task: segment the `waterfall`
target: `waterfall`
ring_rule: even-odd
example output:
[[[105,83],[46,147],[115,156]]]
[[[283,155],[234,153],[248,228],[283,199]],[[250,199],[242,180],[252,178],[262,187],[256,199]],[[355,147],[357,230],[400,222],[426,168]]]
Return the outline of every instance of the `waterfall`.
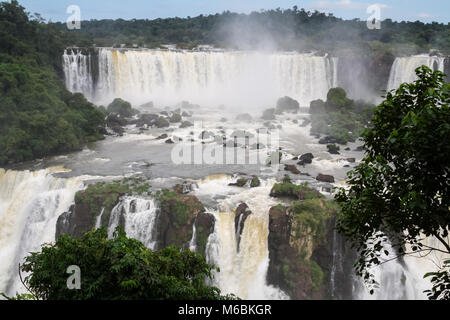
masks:
[[[445,58],[441,57],[425,55],[417,55],[415,56],[396,58],[391,69],[387,88],[388,90],[397,89],[402,83],[407,82],[412,82],[418,79],[415,73],[415,69],[423,65],[424,65],[434,70],[444,71],[444,66]]]
[[[57,178],[52,174],[63,170],[62,168],[54,167],[43,170],[33,171],[17,171],[0,169],[0,291],[12,296],[19,292],[24,292],[18,273],[18,264],[23,262],[23,258],[31,252],[40,251],[42,244],[54,242],[55,238],[56,221],[59,215],[68,210],[73,201],[75,193],[83,187],[82,181],[78,178]]]
[[[269,261],[268,239],[269,227],[269,208],[275,203],[268,195],[273,184],[273,181],[269,183],[264,181],[260,187],[248,189],[237,195],[233,195],[222,201],[217,211],[213,212],[216,219],[214,232],[208,239],[206,250],[207,261],[216,265],[220,268],[220,272],[215,274],[215,280],[213,284],[219,287],[224,294],[233,293],[243,299],[288,299],[287,295],[279,289],[267,284],[266,277]],[[235,214],[234,209],[240,201],[244,201],[252,212],[246,219],[241,236],[239,250],[237,250],[237,242],[235,226]],[[199,184],[200,189],[211,189],[208,182]],[[218,189],[223,182],[229,184],[228,180],[216,181]]]
[[[309,106],[310,101],[317,99],[325,99],[329,89],[337,84],[337,58],[322,57],[310,54],[288,53],[234,52],[221,51],[207,52],[132,49],[122,50],[118,49],[100,48],[98,55],[99,73],[93,97],[94,102],[106,104],[118,96],[137,105],[151,101],[162,105],[178,103],[183,100],[208,105],[219,105],[224,104],[231,107],[246,106],[262,106],[274,103],[279,97],[287,95],[299,101],[302,106]],[[80,57],[81,53],[75,51],[70,54],[66,52],[64,56],[64,68],[66,75],[66,83],[69,90],[74,91],[79,90],[84,80],[85,60]],[[88,97],[91,97],[91,80],[85,89]]]
[[[93,99],[94,89],[93,78],[91,70],[91,55],[85,55],[79,50],[65,49],[63,56],[63,67],[65,78],[66,87],[70,91],[74,93],[78,92],[84,94],[87,99],[91,100]]]
[[[128,196],[123,199],[112,209],[108,226],[108,234],[111,238],[116,228],[120,223],[122,218],[124,222],[124,229],[128,237],[130,237],[140,241],[148,248],[152,250],[156,247],[155,231],[155,224],[158,212],[158,207],[154,199],[149,199],[139,198],[131,196]]]
[[[367,289],[363,286],[361,281],[354,293],[354,297],[357,299],[369,300],[373,299],[382,300],[425,300],[427,297],[423,290],[431,289],[431,284],[428,279],[423,279],[424,273],[436,271],[436,265],[439,265],[444,259],[445,255],[437,252],[408,255],[398,259],[390,260],[394,258],[393,249],[391,243],[387,242],[383,248],[389,251],[389,256],[382,257],[386,262],[374,267],[372,271],[375,275],[375,279],[379,284],[379,288],[375,289],[374,294],[370,295]],[[433,247],[442,249],[433,237],[429,237],[425,239],[425,244]],[[410,246],[406,246],[406,252],[412,252]]]

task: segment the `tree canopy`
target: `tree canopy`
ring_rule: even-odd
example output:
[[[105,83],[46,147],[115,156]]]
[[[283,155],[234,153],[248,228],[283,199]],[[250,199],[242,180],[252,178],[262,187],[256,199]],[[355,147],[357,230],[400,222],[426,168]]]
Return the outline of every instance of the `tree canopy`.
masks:
[[[376,287],[377,283],[369,269],[381,263],[390,254],[384,245],[389,241],[392,245],[395,255],[399,257],[416,253],[438,252],[450,258],[450,244],[447,237],[450,224],[450,141],[450,85],[445,83],[443,73],[423,66],[415,70],[419,80],[412,83],[404,83],[395,91],[388,92],[383,102],[376,108],[374,117],[370,120],[372,127],[363,133],[364,144],[367,154],[356,168],[348,173],[347,188],[340,188],[336,198],[342,209],[338,222],[338,230],[349,239],[360,253],[360,257],[355,266],[358,275],[363,276],[370,288]],[[449,266],[445,261],[439,261],[441,274],[432,273],[433,289],[429,293],[431,298],[449,297],[450,283],[442,280],[449,279]],[[433,237],[438,240],[439,245],[432,245],[427,241],[427,237]]]
[[[159,251],[152,251],[148,249],[139,241],[128,237],[121,228],[117,228],[112,238],[108,240],[106,228],[86,232],[81,238],[76,238],[65,235],[61,235],[54,244],[43,246],[41,252],[35,252],[26,257],[24,263],[21,267],[21,271],[29,273],[24,280],[25,285],[35,299],[66,300],[195,300],[236,299],[235,295],[221,296],[218,288],[206,285],[205,280],[212,280],[212,271],[216,269],[213,265],[207,264],[205,259],[199,254],[174,247],[167,247]],[[68,289],[67,284],[68,277],[67,268],[73,265],[80,267],[80,289]]]

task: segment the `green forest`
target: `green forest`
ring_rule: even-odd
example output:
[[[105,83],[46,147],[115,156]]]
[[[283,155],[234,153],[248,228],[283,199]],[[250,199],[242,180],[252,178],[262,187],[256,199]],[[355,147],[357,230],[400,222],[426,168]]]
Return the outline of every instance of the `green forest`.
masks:
[[[450,25],[438,23],[425,24],[419,21],[413,22],[396,22],[389,19],[382,21],[381,30],[369,30],[365,21],[357,19],[345,20],[317,11],[306,11],[295,6],[291,9],[264,10],[247,14],[232,13],[228,11],[212,15],[200,15],[196,17],[143,20],[98,20],[82,21],[81,30],[70,31],[81,35],[73,45],[83,46],[89,43],[94,43],[98,46],[117,46],[124,44],[128,47],[135,45],[142,47],[158,47],[163,44],[177,44],[182,48],[192,48],[201,44],[213,45],[220,47],[242,49],[263,47],[269,44],[272,48],[284,50],[323,50],[330,52],[351,47],[393,46],[392,50],[406,50],[410,52],[427,52],[432,48],[441,50],[446,53],[450,53]],[[54,24],[62,31],[67,27],[65,23]]]
[[[34,159],[51,154],[80,149],[85,142],[97,140],[103,137],[100,133],[104,119],[104,115],[96,109],[94,105],[88,102],[82,94],[73,94],[65,89],[61,67],[61,53],[65,47],[71,40],[72,35],[58,30],[54,25],[45,23],[37,18],[31,19],[17,1],[0,3],[0,165]]]

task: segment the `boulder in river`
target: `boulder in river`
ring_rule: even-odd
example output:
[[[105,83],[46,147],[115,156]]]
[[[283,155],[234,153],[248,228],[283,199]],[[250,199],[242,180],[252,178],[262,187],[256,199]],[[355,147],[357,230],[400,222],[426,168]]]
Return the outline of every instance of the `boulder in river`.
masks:
[[[287,96],[278,99],[276,107],[275,114],[281,114],[285,112],[293,113],[297,113],[300,109],[298,101],[295,100]]]
[[[316,180],[323,182],[334,183],[335,181],[334,177],[332,175],[328,175],[319,173],[316,178]]]

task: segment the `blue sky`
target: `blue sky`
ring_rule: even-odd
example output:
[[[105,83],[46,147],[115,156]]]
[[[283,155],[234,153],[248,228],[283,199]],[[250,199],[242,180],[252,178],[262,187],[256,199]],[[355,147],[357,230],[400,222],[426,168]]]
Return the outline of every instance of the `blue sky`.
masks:
[[[130,0],[126,1],[122,0],[18,0],[31,13],[39,12],[46,20],[59,21],[65,21],[70,16],[66,12],[67,6],[76,5],[80,7],[82,20],[111,18],[112,19],[121,18],[125,19],[142,18],[154,19],[155,18],[196,16],[200,14],[208,14],[220,12],[227,10],[245,13],[262,9],[291,8],[295,5],[308,10],[316,10],[333,13],[335,16],[347,19],[358,18],[366,20],[369,15],[365,12],[369,5],[377,3],[381,5],[381,19],[389,18],[399,21],[417,21],[430,22],[434,21],[446,23],[450,23],[450,0],[303,0],[299,1],[289,0]]]

